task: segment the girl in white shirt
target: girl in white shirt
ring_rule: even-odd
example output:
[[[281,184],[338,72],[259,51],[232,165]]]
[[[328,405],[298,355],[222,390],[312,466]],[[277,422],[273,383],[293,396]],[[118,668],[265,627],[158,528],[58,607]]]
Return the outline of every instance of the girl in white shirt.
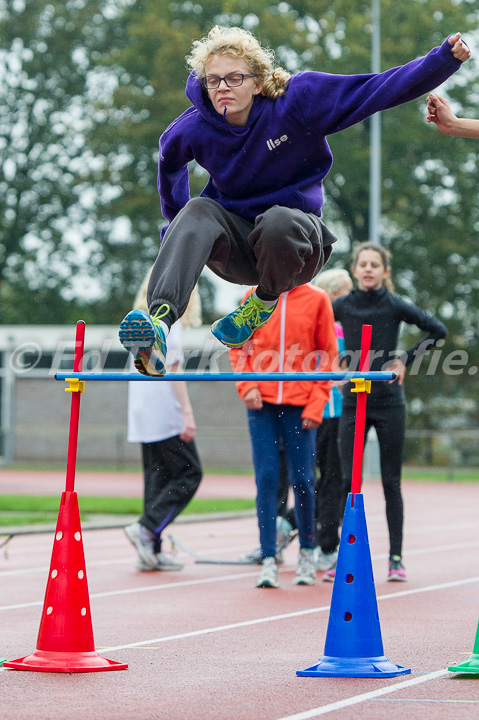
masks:
[[[164,529],[182,512],[194,495],[202,479],[202,469],[195,442],[196,425],[185,381],[131,382],[128,389],[128,441],[141,443],[144,478],[144,511],[139,521],[125,528],[125,533],[137,550],[138,556],[137,569],[141,571],[170,570],[180,570],[183,566],[161,550],[161,536]],[[167,339],[167,372],[171,373],[180,370],[184,360],[182,348],[182,323],[177,321],[172,327]],[[192,296],[189,308],[181,320],[184,325],[201,324],[199,295],[196,289]],[[148,272],[135,302],[135,307],[146,307],[146,289],[149,276]]]

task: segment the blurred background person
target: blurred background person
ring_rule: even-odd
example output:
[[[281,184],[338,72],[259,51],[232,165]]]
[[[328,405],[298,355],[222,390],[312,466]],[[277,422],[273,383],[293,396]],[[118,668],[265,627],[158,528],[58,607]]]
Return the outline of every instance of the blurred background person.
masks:
[[[144,478],[144,509],[140,520],[124,528],[125,533],[138,552],[137,569],[143,571],[179,570],[184,566],[162,550],[162,532],[184,509],[193,497],[202,479],[202,467],[195,442],[196,424],[185,381],[132,381],[128,383],[128,441],[141,443],[141,448]],[[201,305],[198,291],[195,287],[186,311],[181,320],[173,324],[167,340],[167,373],[173,373],[182,369],[183,360],[182,341],[182,326],[201,325]],[[147,309],[146,295],[150,274],[148,273],[135,300],[134,307]]]
[[[315,495],[316,517],[316,545],[314,556],[317,571],[325,572],[323,580],[334,580],[334,575],[327,572],[336,568],[339,540],[339,527],[341,520],[342,479],[339,452],[339,421],[342,410],[342,393],[339,384],[335,384],[330,389],[329,398],[324,410],[323,419],[317,430]],[[294,508],[286,508],[289,489],[289,482],[285,467],[280,474],[280,487],[278,500],[277,547],[277,557],[281,558],[281,552],[295,536],[294,529],[296,528]],[[332,301],[349,293],[353,287],[352,279],[346,269],[331,269],[322,272],[313,280],[313,284],[325,290]],[[334,322],[339,354],[344,350],[344,336],[341,324]],[[280,462],[280,469],[284,466],[285,462]],[[284,453],[280,447],[280,455]]]
[[[352,272],[357,282],[357,289],[333,302],[335,318],[343,325],[346,355],[352,361],[360,355],[362,328],[364,324],[372,326],[370,371],[390,370],[396,372],[396,378],[388,382],[373,382],[367,399],[365,437],[373,426],[376,430],[379,444],[381,477],[384,492],[389,536],[389,554],[388,581],[407,581],[406,571],[402,561],[403,526],[404,516],[401,486],[402,461],[405,432],[406,401],[403,383],[407,366],[448,334],[444,324],[412,303],[395,294],[391,278],[391,254],[381,245],[367,242],[359,245],[353,255]],[[343,406],[339,431],[343,481],[342,513],[351,488],[357,396],[351,392],[351,382],[344,385]],[[401,352],[397,349],[400,327],[403,322],[416,327],[429,334],[406,351]],[[355,360],[348,369],[358,371]]]
[[[312,585],[317,581],[313,553],[315,542],[315,505],[314,490],[316,443],[316,429],[322,420],[324,408],[328,400],[330,383],[315,381],[264,381],[258,375],[258,380],[237,382],[237,390],[247,409],[248,423],[251,441],[257,493],[256,503],[262,556],[262,569],[256,584],[257,588],[280,587],[276,556],[276,526],[278,510],[279,454],[280,440],[283,442],[288,474],[295,497],[295,523],[298,529],[300,549],[293,585]],[[254,338],[241,348],[229,351],[234,371],[255,372],[298,372],[315,370],[319,359],[322,370],[328,371],[335,361],[337,353],[332,308],[327,293],[307,283],[281,295],[277,310],[266,325],[256,331]]]

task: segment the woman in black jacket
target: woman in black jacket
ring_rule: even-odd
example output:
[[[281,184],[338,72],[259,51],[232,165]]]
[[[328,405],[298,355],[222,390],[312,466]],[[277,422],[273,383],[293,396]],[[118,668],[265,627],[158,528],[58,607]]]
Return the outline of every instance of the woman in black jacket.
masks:
[[[401,473],[405,426],[405,396],[403,383],[406,367],[446,336],[447,330],[443,323],[411,303],[395,295],[390,278],[390,253],[381,246],[373,243],[361,243],[353,257],[352,271],[358,285],[357,289],[333,303],[335,319],[343,325],[348,366],[352,370],[358,370],[362,324],[372,325],[372,338],[370,360],[370,370],[392,370],[398,375],[395,381],[373,383],[367,402],[365,434],[373,425],[377,433],[380,451],[381,477],[384,491],[390,542],[388,580],[406,581],[407,577],[402,561],[403,501],[401,491]],[[351,487],[356,400],[349,383],[344,387],[343,408],[339,435],[344,489],[344,504]],[[396,350],[401,322],[417,326],[428,335],[410,349],[401,353]]]

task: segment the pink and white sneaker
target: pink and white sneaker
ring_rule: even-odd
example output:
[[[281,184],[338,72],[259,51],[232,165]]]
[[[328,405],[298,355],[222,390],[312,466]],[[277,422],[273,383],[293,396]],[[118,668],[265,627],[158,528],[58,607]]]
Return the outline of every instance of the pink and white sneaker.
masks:
[[[406,573],[405,568],[402,564],[400,556],[392,556],[389,562],[388,581],[407,581],[407,577]]]

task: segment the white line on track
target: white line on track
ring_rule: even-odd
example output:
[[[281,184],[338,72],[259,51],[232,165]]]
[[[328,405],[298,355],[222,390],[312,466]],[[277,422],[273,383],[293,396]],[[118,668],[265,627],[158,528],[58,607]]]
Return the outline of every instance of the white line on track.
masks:
[[[281,620],[301,617],[327,611],[331,608],[329,604],[324,606],[288,613],[272,616],[268,616],[251,620],[203,629],[195,631],[147,640],[106,648],[110,651],[145,646],[151,644],[171,641],[180,639],[193,637],[266,623]],[[479,582],[479,576],[474,577],[442,584],[438,584],[406,591],[401,591],[377,596],[378,600],[392,599],[401,597],[457,587],[474,583]],[[236,579],[237,576],[231,576]]]
[[[249,620],[195,631],[157,638],[153,640],[146,640],[118,646],[106,647],[101,649],[109,652],[118,650],[136,648],[136,647],[147,646],[154,643],[159,643],[200,636],[203,635],[257,625],[280,620],[289,619],[312,614],[329,610],[330,606],[323,606],[323,607],[288,613]]]
[[[38,573],[48,573],[49,569],[49,566],[43,566],[39,567],[0,571],[0,577],[20,576]],[[131,556],[124,558],[119,558],[110,560],[92,561],[86,563],[87,567],[92,567],[112,565],[131,564],[132,560]]]
[[[429,548],[411,549],[407,551],[407,555],[411,556],[431,554],[441,552],[447,552],[479,547],[479,541],[473,541],[469,542],[430,546]],[[86,560],[86,564],[87,572],[89,568],[115,565],[132,564],[132,555],[124,558],[109,559],[90,561]],[[48,574],[49,566],[39,566],[39,567],[10,570],[0,570],[0,577],[19,576],[43,572]],[[216,549],[200,549],[197,551],[198,555],[203,555],[212,557],[216,555],[223,555],[230,552],[240,552],[245,550],[244,546],[234,547]],[[377,553],[371,556],[373,561],[383,560],[389,557],[389,553]],[[182,552],[177,555],[183,558],[189,557],[187,553]],[[198,581],[191,581],[196,584]]]
[[[385,599],[404,597],[410,595],[418,594],[424,592],[433,592],[437,590],[447,589],[477,582],[479,582],[479,575],[474,577],[468,578],[461,580],[427,586],[423,588],[420,588],[395,592],[377,596],[377,600],[387,600]]]
[[[157,585],[145,586],[90,594],[90,599],[94,599],[127,595],[145,592],[161,591],[183,587],[189,587],[232,580],[237,580],[247,577],[255,577],[258,572],[257,568],[254,571],[237,573],[216,577],[204,578],[196,580],[188,580],[170,583],[164,583]],[[433,552],[449,550],[463,549],[477,546],[479,543],[474,542],[431,548],[415,551],[414,554],[427,554]],[[25,603],[18,603],[4,606],[0,606],[0,611],[14,610],[19,609],[42,606],[44,600]],[[378,600],[383,599],[405,596],[428,591],[428,588],[417,588],[419,589],[407,590],[396,593],[389,593],[382,596],[378,596]],[[454,582],[430,586],[430,590],[440,589],[476,582],[479,578],[474,577]],[[373,556],[377,559],[382,556]],[[103,564],[99,560],[98,564]]]
[[[358,704],[445,676],[450,671],[443,669],[365,693],[364,693],[293,715],[283,717],[277,720],[307,720]],[[260,624],[310,615],[330,610],[330,605],[316,608],[261,618],[184,633],[115,646],[103,649],[110,651],[138,648],[165,642],[195,637],[252,626]],[[479,576],[433,585],[415,589],[395,592],[377,596],[378,601],[463,586],[479,582]],[[256,576],[257,570],[253,573],[243,573],[197,581],[190,581],[137,589],[136,591],[146,591],[213,582],[217,582],[251,576]],[[128,590],[94,595],[90,597],[103,597],[129,593]],[[2,610],[39,605],[43,603],[32,603],[0,608]]]
[[[355,705],[388,694],[400,691],[400,690],[433,680],[446,675],[450,672],[446,669],[442,669],[425,675],[407,680],[372,691],[354,696],[307,711],[288,716],[283,717],[277,720],[307,720]]]
[[[167,590],[173,588],[185,587],[236,580],[246,577],[256,577],[258,573],[258,569],[253,572],[233,574],[224,576],[195,580],[183,581],[165,584],[148,586],[98,593],[94,593],[90,594],[90,599],[126,595],[134,593],[148,592],[162,590]],[[28,603],[24,603],[5,606],[0,606],[0,611],[39,606],[43,605],[43,600]]]
[[[425,703],[437,703],[460,704],[479,704],[479,700],[455,699],[422,698],[375,698],[376,702],[401,702],[408,703],[406,702]]]

